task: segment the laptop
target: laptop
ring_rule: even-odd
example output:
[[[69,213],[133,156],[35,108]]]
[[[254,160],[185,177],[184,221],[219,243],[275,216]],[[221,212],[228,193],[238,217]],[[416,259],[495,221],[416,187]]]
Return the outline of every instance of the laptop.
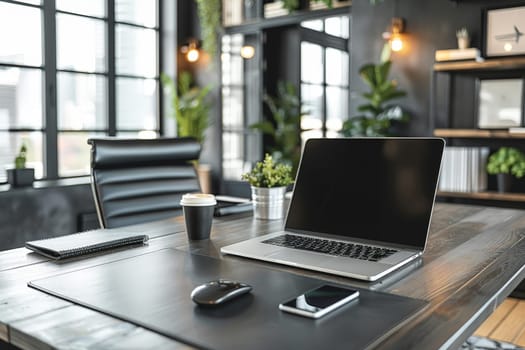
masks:
[[[369,281],[375,281],[416,259],[424,252],[430,225],[445,142],[440,138],[360,138],[308,139],[304,148],[283,230],[220,248],[222,253],[229,254],[297,267]]]

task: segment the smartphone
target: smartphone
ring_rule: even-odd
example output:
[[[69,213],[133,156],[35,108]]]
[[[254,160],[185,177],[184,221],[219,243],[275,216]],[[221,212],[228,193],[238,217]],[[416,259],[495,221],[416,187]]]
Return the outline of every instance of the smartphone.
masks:
[[[351,301],[358,298],[359,294],[358,290],[327,285],[322,286],[309,291],[297,297],[283,303],[279,304],[279,309],[288,312],[311,318],[319,318],[326,314]]]

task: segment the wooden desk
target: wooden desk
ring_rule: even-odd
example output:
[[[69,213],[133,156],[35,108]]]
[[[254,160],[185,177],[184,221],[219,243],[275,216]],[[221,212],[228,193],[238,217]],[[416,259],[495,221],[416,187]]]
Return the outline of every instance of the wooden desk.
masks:
[[[361,288],[370,287],[390,293],[429,300],[430,306],[378,346],[382,349],[457,349],[461,344],[504,299],[525,276],[525,211],[520,210],[445,204],[438,203],[435,207],[427,249],[419,265],[374,284],[262,262],[253,263]],[[277,229],[282,226],[282,221],[261,221],[247,215],[241,215],[214,219],[211,240],[188,243],[182,218],[147,224],[132,226],[130,230],[149,233],[151,238],[149,245],[138,248],[117,250],[109,253],[60,262],[51,262],[23,248],[0,252],[0,339],[22,348],[43,348],[67,346],[106,348],[187,348],[187,346],[150,331],[33,290],[26,285],[29,280],[80,269],[168,247],[226,259],[242,259],[236,257],[220,255],[220,247]]]

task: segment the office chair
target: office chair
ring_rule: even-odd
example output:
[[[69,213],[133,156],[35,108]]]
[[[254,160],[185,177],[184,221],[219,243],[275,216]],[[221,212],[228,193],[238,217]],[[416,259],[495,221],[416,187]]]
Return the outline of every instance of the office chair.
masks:
[[[200,192],[200,187],[196,171],[192,161],[199,158],[201,147],[197,141],[191,138],[129,139],[103,138],[105,139],[89,139],[88,142],[91,146],[91,181],[98,217],[101,227],[106,228],[112,228],[163,219],[174,216],[181,215],[182,209],[179,203],[183,193]]]

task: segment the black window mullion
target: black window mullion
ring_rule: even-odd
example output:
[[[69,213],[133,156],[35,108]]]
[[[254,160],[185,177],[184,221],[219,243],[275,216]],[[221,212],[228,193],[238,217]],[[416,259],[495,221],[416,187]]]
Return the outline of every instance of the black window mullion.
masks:
[[[107,59],[108,79],[107,83],[108,93],[107,99],[108,107],[108,134],[111,136],[115,136],[117,131],[116,122],[116,78],[115,55],[116,57],[115,38],[116,34],[115,27],[115,0],[108,0],[107,3],[108,8],[107,9],[108,20],[107,27]]]
[[[57,72],[56,65],[56,7],[55,0],[47,0],[43,2],[43,8],[44,26],[43,30],[44,36],[44,73],[45,77],[44,90],[45,118],[44,151],[44,172],[47,179],[58,179],[58,151],[57,118],[57,80],[56,76]]]

